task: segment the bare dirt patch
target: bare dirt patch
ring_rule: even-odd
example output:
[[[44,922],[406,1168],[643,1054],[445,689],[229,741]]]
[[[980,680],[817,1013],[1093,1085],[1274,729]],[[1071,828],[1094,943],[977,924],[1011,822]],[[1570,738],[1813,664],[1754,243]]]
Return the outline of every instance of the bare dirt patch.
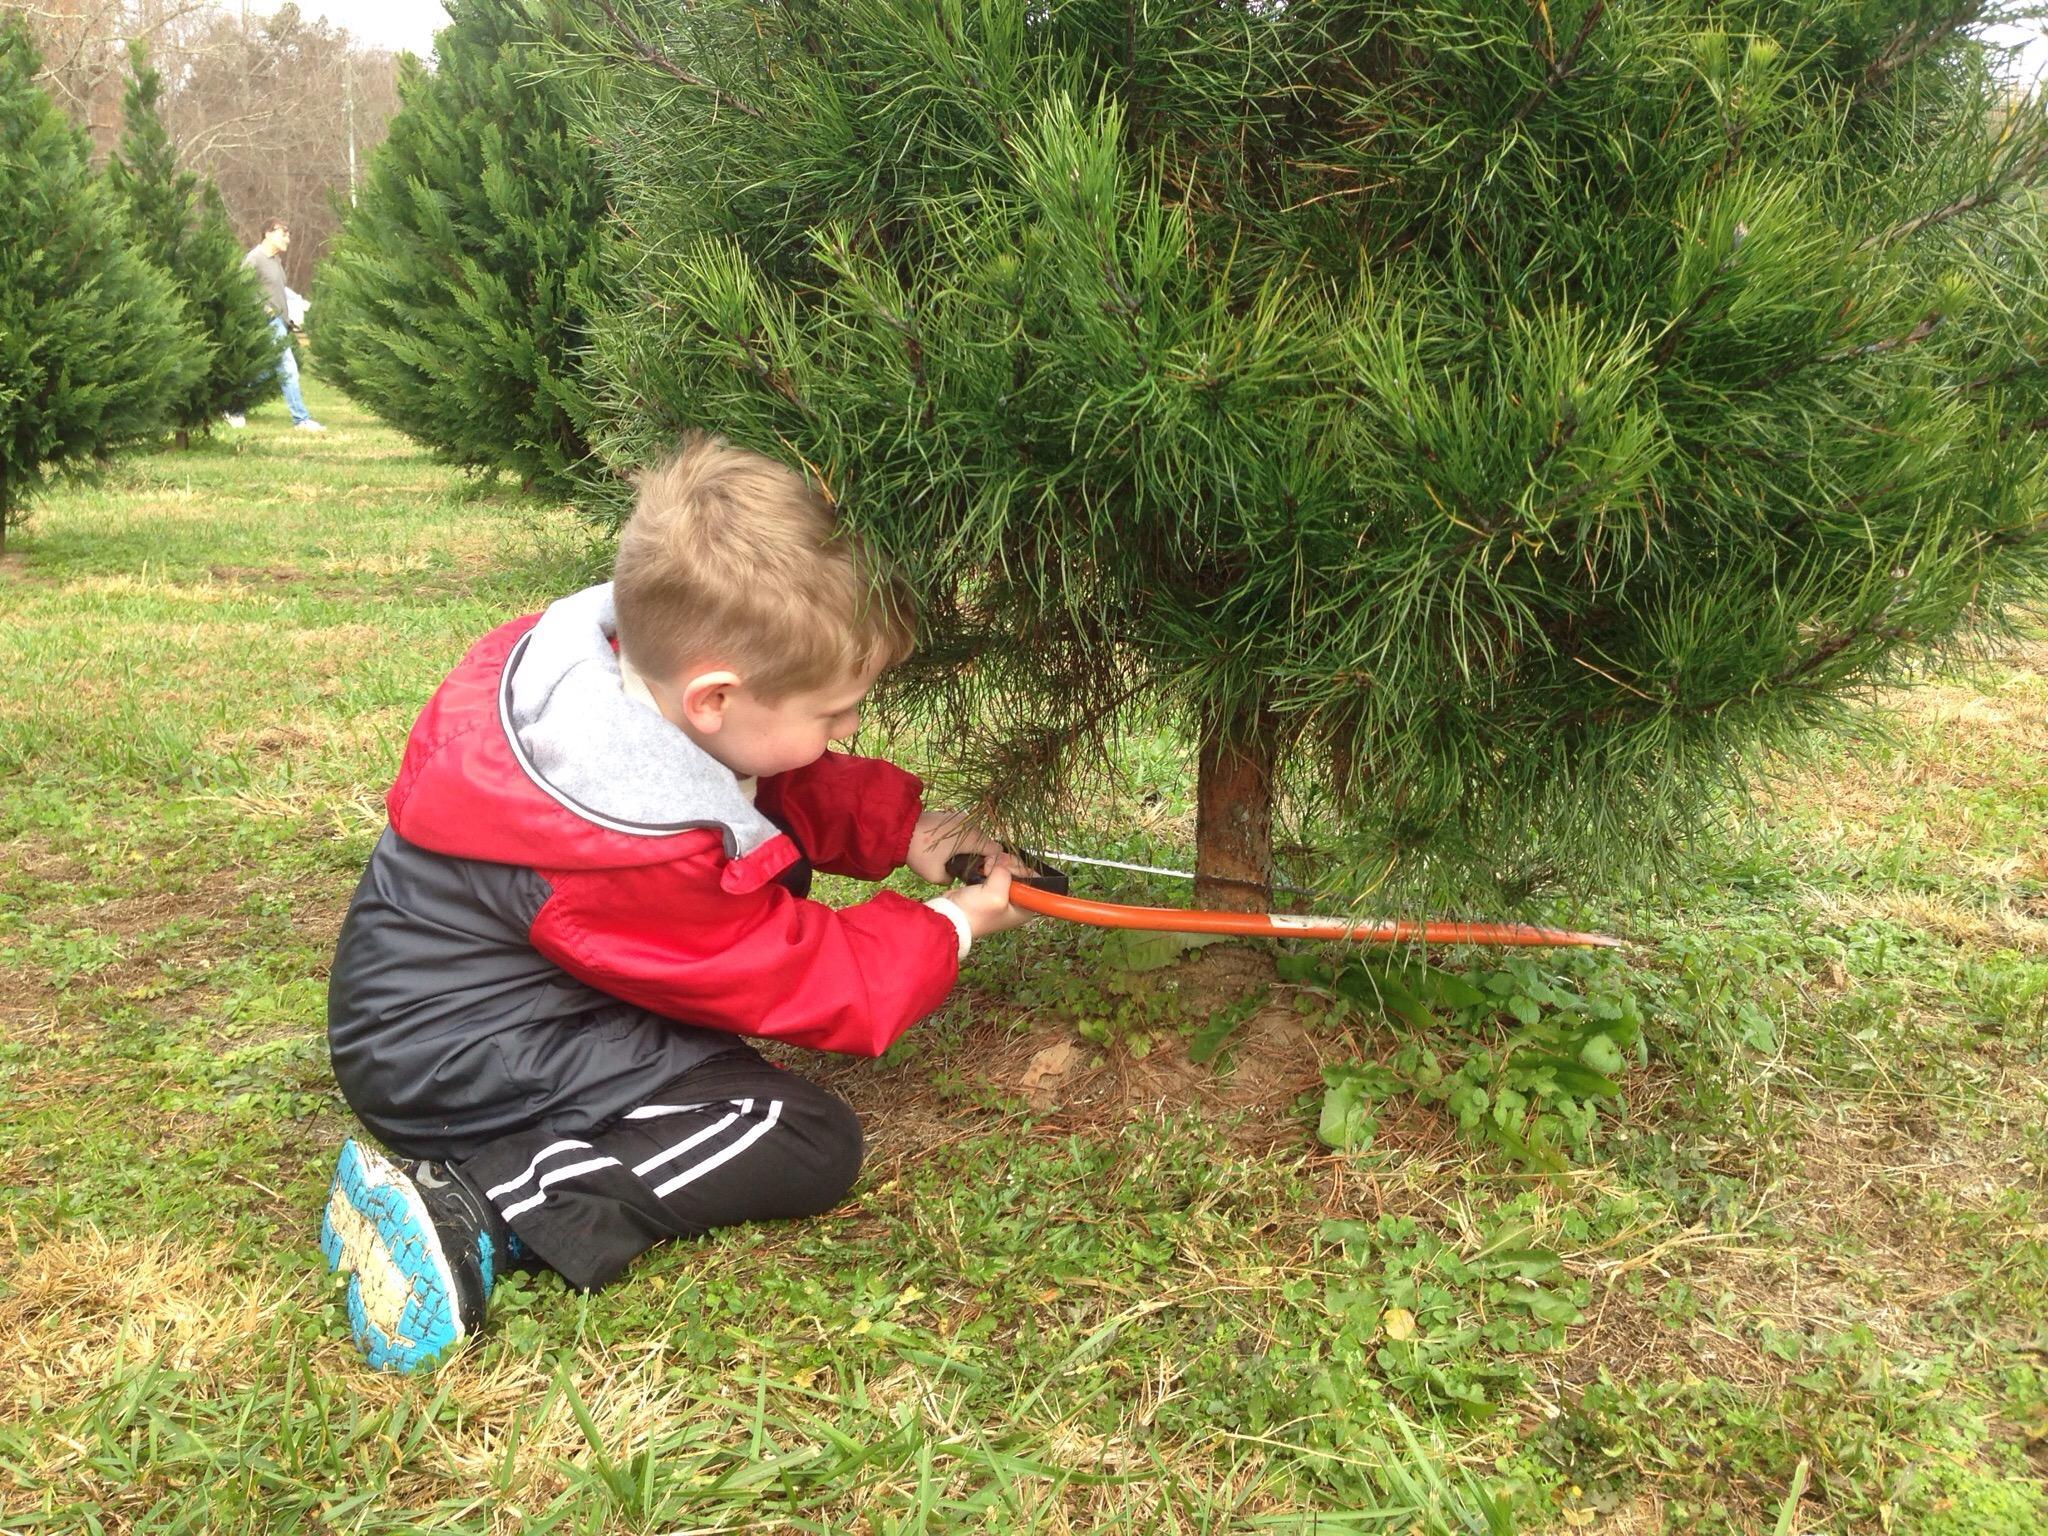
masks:
[[[1285,1004],[1268,1004],[1238,1026],[1222,1062],[1191,1062],[1185,1039],[1156,1037],[1142,1057],[1120,1044],[1099,1045],[1083,1039],[1065,1021],[1031,1021],[1020,1015],[989,1016],[944,1052],[892,1066],[781,1052],[783,1061],[848,1098],[870,1132],[870,1164],[890,1169],[954,1141],[1028,1125],[1033,1135],[1116,1134],[1136,1119],[1155,1119],[1191,1110],[1224,1126],[1235,1144],[1265,1152],[1303,1136],[1291,1112],[1300,1096],[1320,1086],[1322,1065],[1356,1055],[1353,1044],[1308,1026]]]
[[[1117,1048],[1094,1050],[1084,1046],[1071,1066],[1051,1087],[1049,1123],[1062,1130],[1080,1130],[1105,1117],[1125,1122],[1135,1113],[1169,1114],[1191,1107],[1214,1119],[1243,1123],[1240,1130],[1254,1142],[1270,1140],[1270,1120],[1287,1114],[1297,1097],[1320,1085],[1321,1066],[1353,1054],[1342,1042],[1308,1028],[1289,1007],[1269,1004],[1255,1013],[1233,1033],[1226,1059],[1220,1064],[1191,1062],[1185,1040],[1161,1039],[1141,1058]],[[1028,1032],[1023,1043],[1034,1047],[1047,1033],[1064,1043],[1070,1033],[1058,1027]],[[1014,1050],[1002,1064],[1000,1081],[1018,1081]]]

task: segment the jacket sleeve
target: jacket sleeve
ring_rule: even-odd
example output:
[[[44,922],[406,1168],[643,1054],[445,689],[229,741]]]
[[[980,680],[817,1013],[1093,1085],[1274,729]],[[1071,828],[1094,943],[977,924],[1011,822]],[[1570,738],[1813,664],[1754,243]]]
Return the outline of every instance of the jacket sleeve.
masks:
[[[808,766],[760,781],[755,802],[764,813],[790,831],[816,869],[826,873],[879,881],[904,863],[914,823],[921,810],[922,782],[914,775],[879,758],[830,751]]]
[[[542,955],[597,990],[681,1022],[851,1055],[876,1056],[941,1003],[957,976],[958,935],[946,916],[891,891],[842,910],[798,897],[774,882],[740,894],[720,887],[717,849],[693,859],[641,868],[545,874],[554,889],[532,922],[529,938]]]

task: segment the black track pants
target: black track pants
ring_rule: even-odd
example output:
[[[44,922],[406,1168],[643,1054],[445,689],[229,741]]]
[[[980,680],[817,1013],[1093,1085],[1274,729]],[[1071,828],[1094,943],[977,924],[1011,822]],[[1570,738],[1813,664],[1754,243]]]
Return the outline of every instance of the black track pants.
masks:
[[[598,1129],[568,1134],[537,1129],[497,1140],[453,1164],[529,1248],[577,1289],[597,1289],[615,1278],[639,1255],[663,1239],[700,1236],[711,1229],[747,1221],[815,1215],[836,1205],[856,1179],[863,1151],[859,1122],[850,1107],[831,1093],[741,1047],[704,1063],[650,1092],[645,1102]]]

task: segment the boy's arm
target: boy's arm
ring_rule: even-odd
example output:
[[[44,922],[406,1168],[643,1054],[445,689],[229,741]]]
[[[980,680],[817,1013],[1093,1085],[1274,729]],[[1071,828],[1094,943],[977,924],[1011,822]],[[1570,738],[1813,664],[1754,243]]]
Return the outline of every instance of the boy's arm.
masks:
[[[845,910],[798,898],[776,883],[743,893],[726,892],[718,883],[715,851],[700,860],[621,870],[548,874],[553,891],[532,922],[529,939],[544,956],[597,990],[685,1023],[847,1054],[877,1056],[913,1024],[938,1006],[958,975],[959,935],[947,916],[889,891]]]
[[[922,783],[916,776],[881,759],[829,751],[809,766],[761,780],[756,791],[756,806],[787,830],[820,872],[880,881],[906,862],[912,832],[921,809]]]

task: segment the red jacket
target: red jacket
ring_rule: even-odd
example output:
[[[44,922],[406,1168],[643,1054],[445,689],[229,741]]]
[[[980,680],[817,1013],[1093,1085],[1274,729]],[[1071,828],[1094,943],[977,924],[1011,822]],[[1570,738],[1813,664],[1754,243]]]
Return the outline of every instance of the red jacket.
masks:
[[[599,587],[485,635],[446,678],[413,726],[387,804],[391,829],[376,847],[345,922],[330,979],[329,1030],[337,1079],[369,1127],[410,1155],[429,1155],[523,1123],[590,1124],[643,1100],[648,1078],[679,1074],[737,1034],[856,1055],[876,1056],[943,1000],[957,976],[958,933],[945,915],[891,891],[839,910],[805,897],[809,868],[875,881],[902,864],[920,804],[920,780],[884,761],[837,753],[760,783],[749,806],[733,778],[651,710],[622,697],[609,644],[609,590]],[[638,777],[637,792],[658,810],[620,813],[607,780]],[[567,767],[543,771],[548,751]]]
[[[655,837],[625,835],[566,807],[544,791],[518,760],[498,706],[507,657],[538,616],[509,622],[480,641],[441,685],[413,727],[387,806],[392,829],[409,842],[441,854],[529,867],[552,887],[528,931],[535,950],[596,990],[684,1022],[819,1049],[873,1057],[940,1004],[956,978],[958,937],[950,921],[921,903],[887,890],[843,910],[794,895],[775,879],[805,856],[819,871],[877,881],[902,865],[921,802],[921,781],[880,759],[830,752],[806,768],[760,781],[755,804],[786,831],[740,857],[729,857],[723,829],[708,826]]]

